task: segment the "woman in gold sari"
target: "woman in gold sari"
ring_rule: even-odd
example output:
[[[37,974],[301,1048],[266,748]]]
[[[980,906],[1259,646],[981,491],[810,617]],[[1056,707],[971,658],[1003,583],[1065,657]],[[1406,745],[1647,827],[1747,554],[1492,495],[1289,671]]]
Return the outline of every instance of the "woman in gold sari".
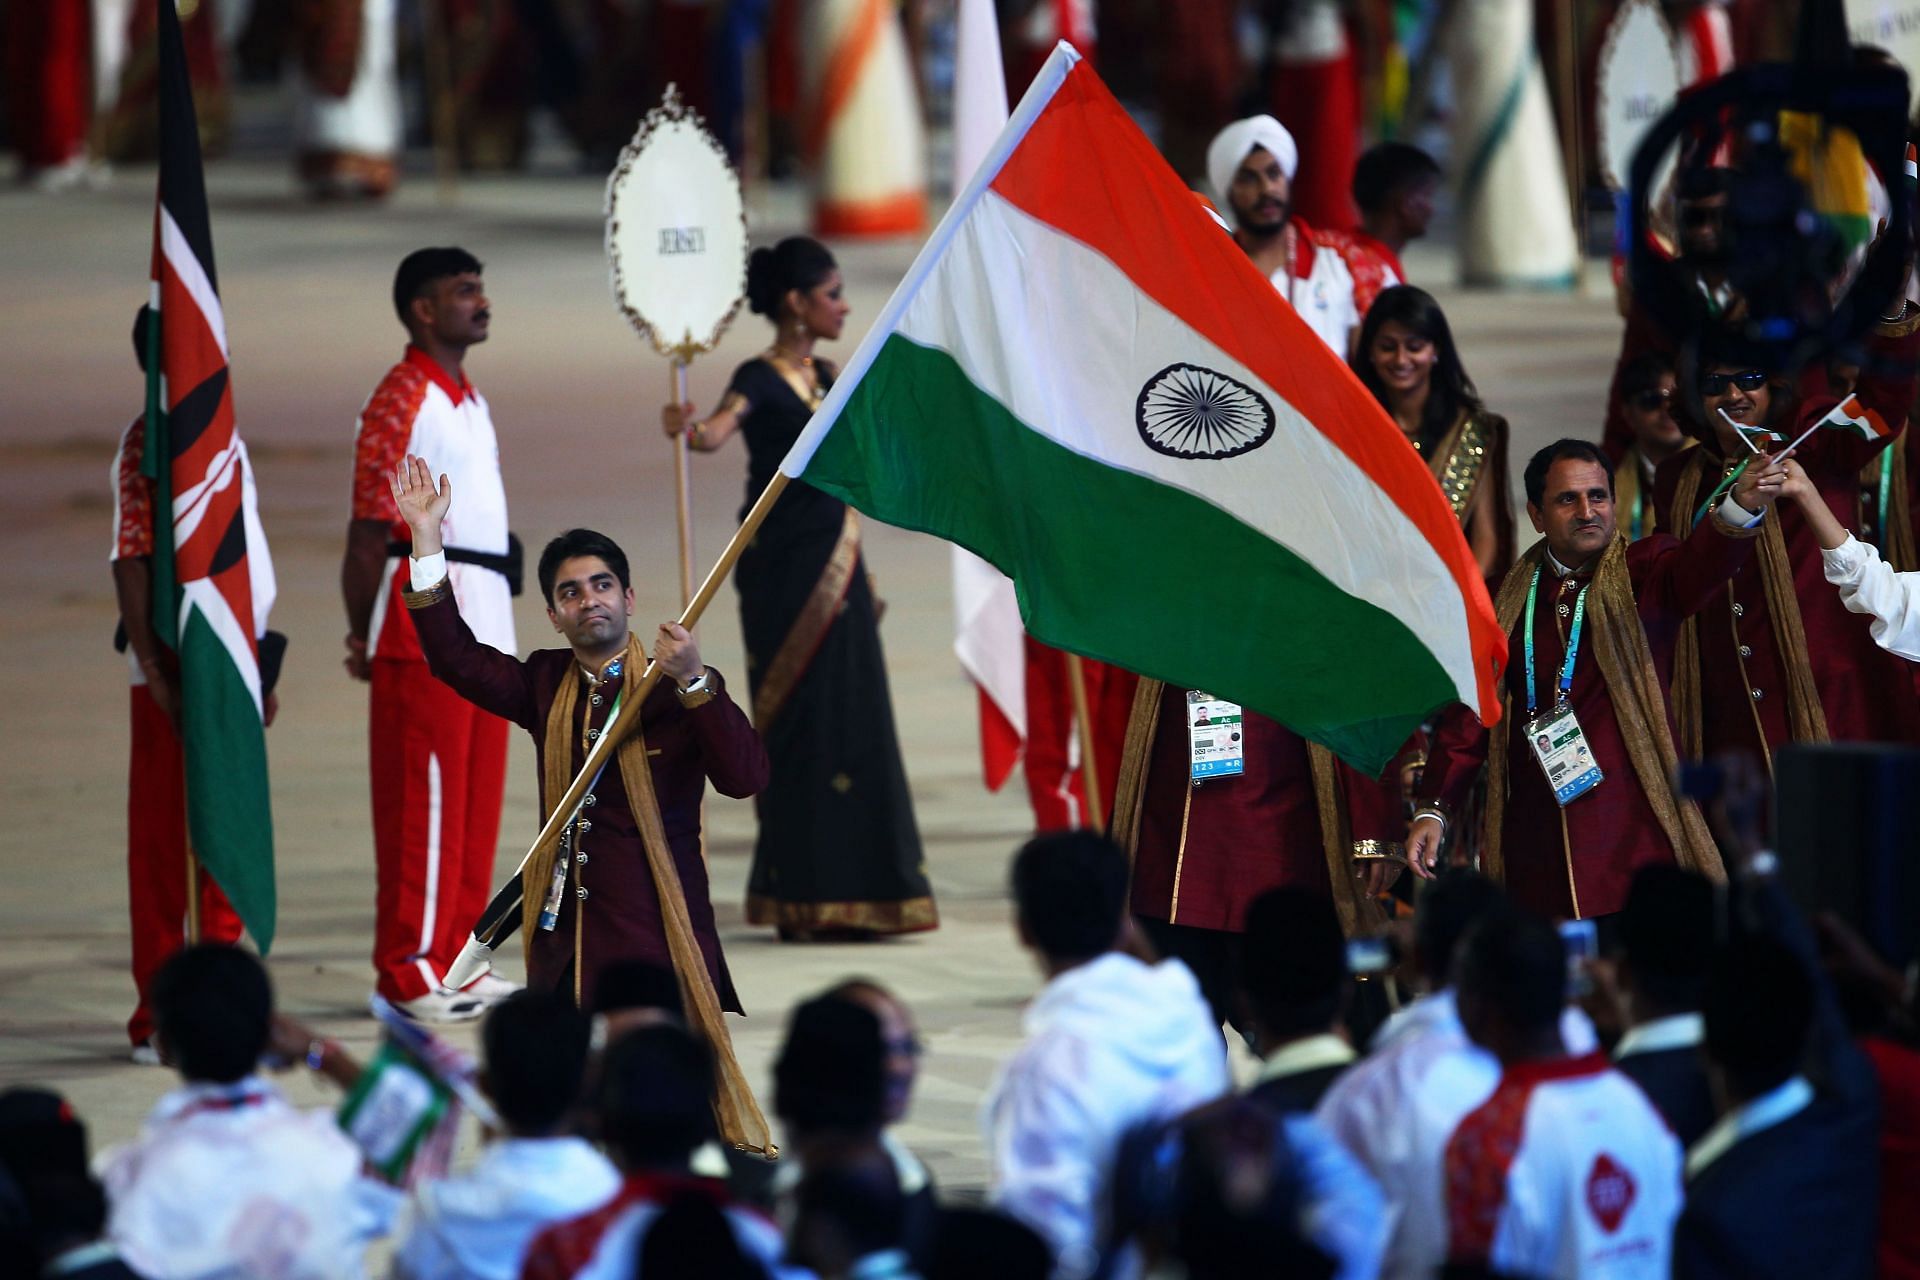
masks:
[[[858,518],[844,503],[800,480],[789,485],[739,560],[736,573],[755,726],[764,740],[772,768],[770,782],[755,798],[759,827],[745,904],[748,923],[776,925],[783,940],[909,932],[935,928],[937,918],[896,736],[872,592],[860,548]],[[718,410],[698,421],[691,405],[667,406],[663,421],[669,436],[684,431],[691,449],[710,453],[738,432],[748,449],[744,515],[768,484],[831,385],[836,369],[813,354],[816,341],[838,338],[848,311],[838,267],[825,247],[807,237],[793,237],[750,255],[747,284],[748,305],[775,325],[773,346],[737,369]]]
[[[1428,464],[1459,520],[1491,592],[1497,588],[1514,559],[1514,527],[1507,462],[1508,426],[1504,418],[1486,410],[1462,364],[1444,313],[1429,293],[1411,286],[1397,285],[1381,292],[1363,322],[1353,361],[1354,370]]]

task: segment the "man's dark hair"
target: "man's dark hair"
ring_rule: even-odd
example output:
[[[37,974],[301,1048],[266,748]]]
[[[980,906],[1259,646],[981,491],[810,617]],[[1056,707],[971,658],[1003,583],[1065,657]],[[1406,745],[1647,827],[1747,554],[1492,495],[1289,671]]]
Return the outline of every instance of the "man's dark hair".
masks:
[[[1462,942],[1457,963],[1456,988],[1462,1001],[1480,1000],[1495,1011],[1512,1032],[1525,1036],[1554,1028],[1558,1023],[1567,995],[1567,962],[1565,945],[1551,922],[1508,902],[1481,916]]]
[[[939,1209],[933,1228],[924,1280],[980,1280],[980,1276],[998,1280],[1047,1280],[1054,1264],[1050,1247],[1033,1229],[1006,1214],[987,1208],[946,1207]]]
[[[1375,145],[1361,154],[1354,169],[1350,193],[1362,213],[1372,213],[1382,209],[1395,198],[1419,184],[1439,181],[1442,175],[1441,167],[1434,158],[1416,146],[1399,141],[1386,141]]]
[[[184,1080],[199,1083],[233,1083],[254,1072],[268,1042],[273,1003],[270,985],[264,967],[251,955],[234,947],[205,944],[185,948],[170,958],[155,975],[150,997],[158,1032]]]
[[[41,1258],[97,1238],[104,1228],[107,1209],[104,1192],[89,1170],[85,1126],[59,1094],[37,1088],[14,1088],[0,1094],[0,1272],[35,1274]]]
[[[685,1022],[684,999],[676,976],[671,969],[644,960],[626,959],[611,962],[601,969],[594,986],[591,1013],[600,1014],[637,1010],[657,1010],[670,1014],[677,1020]]]
[[[1661,378],[1676,374],[1676,365],[1666,353],[1650,350],[1630,360],[1622,369],[1619,381],[1619,392],[1623,401],[1628,401],[1645,392],[1658,389]]]
[[[711,1106],[714,1078],[713,1059],[707,1046],[685,1029],[663,1024],[636,1029],[615,1041],[603,1059],[599,1097],[600,1133],[611,1154],[627,1170],[646,1167],[682,1169],[697,1148],[716,1134]]]
[[[1126,856],[1112,841],[1092,831],[1056,831],[1033,837],[1016,853],[1011,870],[1012,890],[1020,922],[1034,946],[1052,961],[1085,962],[1112,949],[1120,933],[1127,894],[1128,869]]]
[[[1748,935],[1738,938],[1719,950],[1712,963],[1703,1000],[1704,1046],[1709,1059],[1722,1069],[1732,1090],[1744,1101],[1781,1085],[1800,1068],[1813,1015],[1814,987],[1805,966],[1793,951],[1775,939]]]
[[[1716,932],[1715,887],[1699,874],[1668,864],[1653,864],[1640,869],[1633,878],[1619,920],[1617,935],[1620,954],[1635,992],[1661,1015],[1698,1011],[1715,950]]]
[[[583,528],[573,528],[552,539],[543,550],[538,565],[537,573],[545,605],[552,606],[556,574],[560,565],[569,559],[582,556],[595,556],[603,560],[616,576],[623,590],[631,587],[629,563],[625,554],[612,539],[596,531]]]
[[[1543,501],[1547,474],[1553,464],[1564,459],[1574,459],[1593,462],[1601,466],[1607,478],[1609,493],[1613,492],[1614,470],[1612,463],[1598,445],[1582,439],[1564,438],[1546,446],[1535,453],[1526,466],[1523,479],[1525,493],[1529,504],[1538,507]]]
[[[1251,1013],[1267,1037],[1282,1041],[1327,1031],[1338,1017],[1349,983],[1345,959],[1344,935],[1331,900],[1324,895],[1293,888],[1276,888],[1260,895],[1247,909],[1237,979]]]
[[[795,1132],[877,1132],[885,1121],[885,1048],[880,1021],[872,1011],[849,999],[823,995],[797,1005],[790,1016],[786,1037],[774,1067],[775,1088],[774,1111]]]
[[[726,1211],[718,1199],[695,1189],[674,1195],[641,1235],[634,1275],[656,1280],[760,1280],[768,1274],[757,1260],[742,1249]]]
[[[533,1136],[553,1130],[574,1106],[588,1058],[590,1021],[568,1000],[552,993],[521,990],[494,1007],[486,1016],[481,1035],[488,1093],[502,1120],[515,1132]]]
[[[1454,958],[1460,942],[1477,919],[1506,902],[1501,887],[1479,873],[1463,869],[1449,869],[1417,900],[1414,922],[1414,950],[1422,972],[1435,991],[1451,984]]]
[[[402,324],[411,331],[414,323],[411,313],[411,303],[423,295],[435,281],[467,273],[480,274],[483,269],[479,260],[463,249],[456,247],[430,247],[413,251],[404,258],[397,269],[393,285],[393,302],[396,313]]]
[[[899,1176],[891,1161],[883,1158],[871,1161],[831,1164],[822,1168],[806,1167],[795,1195],[796,1217],[827,1221],[837,1228],[855,1259],[906,1245],[908,1204],[900,1185]]]

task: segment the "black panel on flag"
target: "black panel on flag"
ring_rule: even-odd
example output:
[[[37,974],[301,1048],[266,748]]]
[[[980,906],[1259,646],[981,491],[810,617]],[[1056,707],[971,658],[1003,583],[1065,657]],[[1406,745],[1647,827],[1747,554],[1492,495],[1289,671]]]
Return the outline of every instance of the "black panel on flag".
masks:
[[[228,384],[228,370],[224,365],[185,396],[168,415],[172,457],[177,458],[191,449],[198,438],[212,422],[226,393]]]
[[[182,233],[215,293],[218,289],[195,113],[180,22],[174,0],[159,0],[158,54],[160,83],[177,86],[181,92],[159,93],[160,202]]]

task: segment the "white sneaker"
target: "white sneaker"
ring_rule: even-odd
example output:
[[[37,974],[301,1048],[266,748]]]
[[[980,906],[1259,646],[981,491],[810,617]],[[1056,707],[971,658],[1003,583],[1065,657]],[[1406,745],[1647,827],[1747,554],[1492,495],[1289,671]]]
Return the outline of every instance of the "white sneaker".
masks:
[[[463,989],[462,994],[478,998],[490,1004],[499,1002],[522,990],[522,986],[500,977],[490,971],[483,974]]]
[[[130,1053],[130,1061],[135,1065],[156,1067],[164,1065],[155,1039],[149,1038],[148,1040],[133,1046]]]
[[[454,993],[434,991],[412,1000],[393,1002],[393,1007],[406,1017],[421,1023],[458,1023],[478,1018],[486,1007],[486,1001],[465,992]]]

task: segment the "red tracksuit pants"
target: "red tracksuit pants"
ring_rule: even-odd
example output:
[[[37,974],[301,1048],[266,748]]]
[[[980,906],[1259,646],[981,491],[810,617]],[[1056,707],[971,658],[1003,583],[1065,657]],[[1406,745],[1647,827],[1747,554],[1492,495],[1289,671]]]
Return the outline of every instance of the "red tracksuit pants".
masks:
[[[412,1000],[432,991],[466,941],[491,892],[507,757],[508,723],[474,706],[431,675],[424,661],[375,658],[371,665],[370,757],[377,896],[373,960],[379,994],[392,1001]]]
[[[181,744],[172,724],[143,683],[131,687],[131,739],[128,798],[128,872],[132,970],[138,1005],[128,1023],[129,1038],[135,1046],[147,1042],[154,1030],[148,999],[152,978],[161,965],[185,944],[187,919],[186,858],[187,845],[184,758]],[[241,938],[242,924],[210,874],[198,871],[201,942],[231,944]]]

